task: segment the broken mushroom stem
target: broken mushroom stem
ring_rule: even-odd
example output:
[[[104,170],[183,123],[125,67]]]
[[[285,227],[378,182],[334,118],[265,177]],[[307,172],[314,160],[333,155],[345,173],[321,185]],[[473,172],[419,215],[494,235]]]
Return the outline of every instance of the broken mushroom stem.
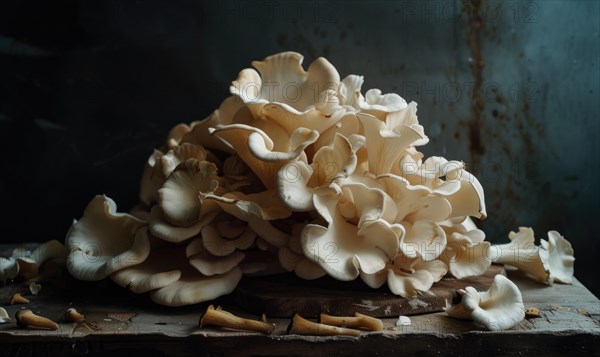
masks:
[[[75,308],[68,308],[63,318],[64,320],[68,322],[75,322],[79,323],[84,321],[85,320],[85,316],[77,311]]]
[[[383,331],[383,322],[379,319],[356,312],[354,316],[332,316],[325,313],[321,313],[320,318],[320,323],[322,324],[334,326],[343,327],[355,328],[373,331]]]
[[[12,298],[11,301],[11,305],[18,304],[27,304],[30,302],[27,298],[23,297],[20,293],[15,293]]]
[[[56,323],[49,319],[35,314],[29,309],[23,309],[25,310],[20,310],[15,313],[15,317],[17,322],[17,326],[25,328],[39,329],[54,330],[58,330],[59,326]]]
[[[307,320],[303,318],[299,315],[295,314],[288,328],[288,334],[308,335],[329,336],[339,335],[352,336],[356,337],[360,335],[360,331],[358,330],[327,325],[322,323],[318,323]]]
[[[200,327],[211,326],[217,326],[240,330],[254,331],[266,334],[270,334],[274,331],[274,326],[266,322],[266,317],[263,313],[261,321],[242,318],[235,315],[222,309],[220,306],[216,308],[211,304],[200,319]]]

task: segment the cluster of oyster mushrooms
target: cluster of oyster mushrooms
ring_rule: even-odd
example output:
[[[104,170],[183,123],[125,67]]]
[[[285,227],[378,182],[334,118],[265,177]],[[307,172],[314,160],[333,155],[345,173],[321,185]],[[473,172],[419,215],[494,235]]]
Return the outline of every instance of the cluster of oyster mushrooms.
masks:
[[[232,292],[244,274],[292,272],[304,279],[314,279],[327,275],[342,281],[360,279],[375,289],[386,284],[393,293],[407,298],[426,291],[449,272],[457,278],[483,274],[495,258],[503,263],[502,248],[492,251],[483,232],[476,227],[470,217],[486,218],[483,188],[461,161],[450,161],[440,157],[426,157],[417,149],[429,141],[416,116],[417,105],[393,93],[385,94],[374,88],[363,93],[363,76],[350,75],[342,79],[334,66],[322,57],[303,70],[301,54],[286,51],[252,63],[253,67],[242,70],[230,87],[231,95],[206,119],[173,127],[164,144],[149,157],[141,182],[140,204],[128,213],[118,212],[115,202],[105,196],[96,196],[89,204],[82,218],[74,222],[65,240],[70,253],[67,265],[69,272],[80,280],[99,280],[107,277],[139,294],[149,292],[154,302],[170,306],[199,303]],[[537,279],[569,281],[565,276],[572,275],[572,264],[563,264],[562,258],[555,259],[568,273],[550,273],[549,244],[559,252],[573,250],[557,232],[544,247],[530,247],[541,260],[533,274]]]

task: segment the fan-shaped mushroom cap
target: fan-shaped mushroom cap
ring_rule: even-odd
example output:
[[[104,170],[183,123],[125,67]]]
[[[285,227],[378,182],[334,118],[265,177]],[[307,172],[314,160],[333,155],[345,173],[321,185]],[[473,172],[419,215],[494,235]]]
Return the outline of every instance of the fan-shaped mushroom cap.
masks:
[[[80,280],[100,280],[112,273],[128,266],[139,264],[145,260],[150,252],[150,246],[146,228],[142,229],[145,223],[126,213],[118,213],[116,205],[112,199],[102,195],[98,195],[88,204],[83,216],[79,221],[75,221],[67,234],[66,241],[67,248],[70,252],[67,262],[67,268],[71,275]]]
[[[525,309],[522,300],[521,294],[517,286],[511,281],[503,275],[496,275],[492,284],[487,292],[479,292],[471,286],[457,292],[461,295],[460,303],[448,306],[445,310],[449,316],[461,319],[471,319],[478,324],[490,330],[503,330],[511,328],[523,320],[525,316]]]

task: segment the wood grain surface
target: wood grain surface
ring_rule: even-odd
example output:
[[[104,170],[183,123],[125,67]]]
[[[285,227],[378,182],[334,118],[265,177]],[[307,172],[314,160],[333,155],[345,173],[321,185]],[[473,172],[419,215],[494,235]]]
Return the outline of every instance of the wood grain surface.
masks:
[[[412,298],[403,298],[393,294],[385,286],[379,289],[373,289],[367,286],[358,279],[350,282],[342,282],[326,277],[311,281],[303,280],[293,275],[283,275],[255,278],[244,278],[235,292],[236,303],[242,308],[252,313],[258,314],[265,313],[269,316],[280,317],[290,317],[296,312],[303,316],[316,317],[322,312],[343,316],[352,316],[357,312],[371,316],[378,317],[405,315],[412,315],[442,311],[446,305],[446,301],[450,301],[453,292],[467,286],[472,286],[479,290],[487,290],[491,284],[495,275],[505,273],[503,266],[493,264],[484,275],[458,280],[448,276],[433,285],[430,290]]]

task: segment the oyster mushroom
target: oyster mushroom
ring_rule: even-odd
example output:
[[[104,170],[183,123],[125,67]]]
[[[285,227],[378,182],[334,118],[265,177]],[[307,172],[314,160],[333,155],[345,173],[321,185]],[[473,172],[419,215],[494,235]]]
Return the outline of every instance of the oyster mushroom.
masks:
[[[404,256],[400,253],[392,262],[387,264],[385,269],[373,274],[361,273],[360,277],[367,285],[373,288],[378,288],[387,282],[387,284],[391,292],[402,297],[412,297],[429,290],[434,283],[440,280],[446,274],[447,270],[446,264],[439,260],[429,261],[425,261],[420,258],[411,258]]]
[[[361,92],[361,88],[364,82],[364,77],[357,75],[349,75],[341,81],[340,92],[341,103],[348,105],[361,112],[372,115],[380,119],[385,119],[386,115],[400,111],[408,107],[407,102],[399,95],[394,93],[382,94],[381,90],[377,89],[369,89],[363,97]],[[412,102],[414,104],[416,108],[416,103]]]
[[[534,231],[530,228],[520,227],[518,232],[509,232],[510,243],[498,245],[492,245],[489,250],[489,257],[494,263],[505,264],[514,266],[528,274],[536,280],[547,284],[551,284],[555,281],[568,284],[573,283],[574,266],[574,251],[571,245],[560,233],[553,231],[548,231],[548,240],[540,239],[540,246],[535,245]]]
[[[366,143],[368,155],[369,171],[376,175],[387,174],[391,172],[393,167],[405,154],[405,150],[411,146],[416,142],[424,139],[423,134],[414,128],[408,125],[402,124],[392,120],[387,120],[383,122],[377,118],[371,115],[358,113],[358,116],[362,123],[365,131]]]
[[[0,307],[0,324],[8,323],[11,319],[7,312],[4,308]]]
[[[496,275],[491,286],[487,292],[478,292],[472,287],[467,287],[458,291],[453,300],[452,304],[447,306],[445,310],[448,315],[453,318],[473,320],[476,324],[480,325],[489,330],[503,330],[511,328],[520,322],[525,318],[525,310],[522,300],[521,293],[516,285],[503,275]]]
[[[189,227],[198,221],[200,217],[202,203],[198,195],[201,193],[205,194],[210,193],[220,195],[226,192],[223,186],[221,178],[217,176],[217,169],[215,164],[205,161],[199,161],[195,159],[189,159],[179,165],[171,173],[158,193],[159,197],[159,205],[163,212],[165,219],[171,223],[177,226]]]
[[[330,145],[322,147],[315,153],[312,163],[309,165],[300,160],[296,160],[289,163],[280,169],[277,174],[277,189],[283,203],[292,210],[297,211],[309,211],[314,209],[313,196],[316,190],[331,183],[334,179],[342,177],[347,177],[353,174],[357,163],[357,158],[348,139],[340,134],[336,134],[334,140]]]
[[[278,249],[278,259],[281,266],[288,272],[295,272],[296,275],[305,280],[313,280],[326,275],[326,271],[318,264],[304,256],[302,249],[301,235],[306,223],[296,223],[292,225],[291,235],[287,245]]]
[[[490,243],[484,241],[486,235],[480,230],[475,228],[468,231],[461,229],[463,225],[457,224],[445,229],[448,240],[444,253],[440,256],[440,260],[444,261],[448,266],[450,273],[459,279],[471,276],[477,276],[482,274],[491,266],[491,261],[488,257],[488,251],[490,247]]]
[[[286,245],[289,238],[289,235],[275,228],[270,222],[272,220],[288,218],[292,213],[288,208],[284,206],[275,190],[268,190],[259,193],[247,195],[241,192],[232,192],[219,196],[207,194],[202,196],[204,204],[208,202],[213,202],[219,206],[226,213],[244,222],[247,222],[249,227],[260,237],[270,244],[277,247],[281,247]]]
[[[67,261],[67,268],[70,274],[78,279],[91,281],[103,279],[112,273],[128,266],[139,264],[146,259],[150,252],[150,244],[144,222],[126,213],[118,213],[116,205],[112,199],[102,195],[97,195],[88,205],[82,218],[74,222],[66,236],[66,244],[70,252]]]
[[[191,241],[186,248],[186,256],[188,257],[189,263],[197,269],[201,273],[207,276],[226,273],[236,267],[245,258],[245,254],[239,250],[234,249],[227,254],[223,254],[223,251],[217,247],[211,245],[211,250],[207,249],[206,242],[206,236],[215,235],[218,233],[208,227],[204,227],[202,237],[196,238]],[[218,255],[213,253],[214,250],[219,253]],[[205,232],[210,231],[210,233]]]
[[[267,189],[272,189],[275,185],[275,175],[286,163],[299,157],[305,157],[304,151],[307,146],[315,142],[318,137],[318,132],[305,128],[300,127],[290,134],[275,131],[276,126],[272,126],[269,131],[264,131],[259,128],[243,124],[232,124],[211,129],[211,134],[218,137],[231,147],[236,149],[239,156],[261,181]]]
[[[337,96],[340,79],[339,75],[334,66],[325,59],[321,57],[315,60],[305,72],[302,66],[303,56],[294,52],[283,52],[268,57],[261,61],[253,61],[252,64],[258,71],[248,68],[241,71],[230,87],[230,92],[241,99],[244,104],[250,109],[253,117],[276,118],[278,124],[290,134],[298,127],[306,127],[322,132],[336,123],[344,112],[341,107]]]
[[[168,306],[180,306],[194,304],[214,299],[218,297],[232,292],[238,284],[242,274],[240,269],[236,267],[222,274],[204,275],[188,262],[185,246],[171,246],[154,249],[143,263],[122,269],[112,274],[111,278],[121,286],[128,287],[134,292],[139,293],[150,292],[151,299],[156,303]]]
[[[332,190],[323,194],[314,195],[314,203],[317,210],[328,223],[328,228],[317,224],[307,224],[302,232],[302,248],[305,256],[321,266],[330,275],[339,280],[352,280],[358,277],[361,271],[368,274],[372,274],[384,268],[387,262],[393,259],[398,251],[399,239],[403,232],[402,226],[389,224],[385,218],[393,215],[393,204],[388,196],[381,190],[369,188],[362,184],[347,184],[340,189],[340,194]]]

